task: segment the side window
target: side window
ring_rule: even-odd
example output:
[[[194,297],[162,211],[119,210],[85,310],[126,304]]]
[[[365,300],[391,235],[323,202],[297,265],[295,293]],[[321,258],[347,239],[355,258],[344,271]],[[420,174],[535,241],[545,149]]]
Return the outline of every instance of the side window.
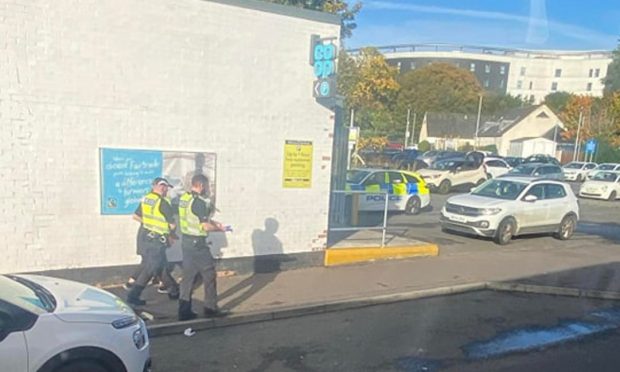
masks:
[[[532,187],[531,187],[529,191],[527,192],[526,196],[529,195],[533,195],[535,196],[540,200],[544,199],[545,195],[544,189],[544,185],[536,185]]]
[[[558,199],[563,198],[567,196],[566,191],[563,186],[559,185],[551,184],[545,184],[544,187],[544,193],[546,197],[546,199]]]
[[[401,184],[406,183],[406,181],[403,177],[401,173],[397,172],[390,172],[388,173],[389,177],[389,182],[392,184],[396,184],[400,183]]]
[[[373,174],[364,182],[364,186],[377,185],[381,185],[385,183],[385,172],[377,172]]]
[[[421,181],[418,178],[412,175],[406,174],[407,175],[402,175],[406,178],[406,182],[409,183],[418,183]]]
[[[545,167],[538,167],[540,168],[536,168],[532,174],[535,176],[540,176],[545,174]]]
[[[546,166],[538,169],[538,171],[541,175],[545,175],[552,174],[554,169],[553,167]]]
[[[507,168],[506,164],[503,162],[499,160],[493,160],[487,162],[487,166],[491,167],[506,168]]]

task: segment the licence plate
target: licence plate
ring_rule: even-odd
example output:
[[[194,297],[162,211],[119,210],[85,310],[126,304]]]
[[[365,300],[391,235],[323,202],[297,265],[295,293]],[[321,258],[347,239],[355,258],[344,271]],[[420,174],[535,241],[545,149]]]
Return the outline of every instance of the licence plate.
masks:
[[[449,219],[452,221],[463,223],[466,223],[466,218],[459,216],[449,216]]]

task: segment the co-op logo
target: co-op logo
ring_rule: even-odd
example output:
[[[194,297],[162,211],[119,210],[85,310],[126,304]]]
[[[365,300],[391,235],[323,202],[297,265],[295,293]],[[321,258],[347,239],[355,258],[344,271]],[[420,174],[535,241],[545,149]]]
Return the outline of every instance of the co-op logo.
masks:
[[[367,195],[366,197],[366,201],[377,201],[375,202],[385,201],[385,197],[382,195]],[[399,196],[394,195],[390,195],[388,200],[391,201],[397,201],[401,200],[401,197]]]

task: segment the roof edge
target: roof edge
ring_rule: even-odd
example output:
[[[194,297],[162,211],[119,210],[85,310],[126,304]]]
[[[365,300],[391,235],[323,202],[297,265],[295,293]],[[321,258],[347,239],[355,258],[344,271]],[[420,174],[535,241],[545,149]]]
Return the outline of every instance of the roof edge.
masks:
[[[266,2],[267,1],[251,0],[202,0],[204,1],[254,10],[280,15],[304,19],[318,22],[341,25],[341,18],[334,14],[300,8],[294,6],[290,6]]]

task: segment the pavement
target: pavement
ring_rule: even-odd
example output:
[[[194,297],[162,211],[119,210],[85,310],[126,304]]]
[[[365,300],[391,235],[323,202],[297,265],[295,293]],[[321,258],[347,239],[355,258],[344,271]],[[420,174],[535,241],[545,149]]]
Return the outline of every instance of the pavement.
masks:
[[[515,239],[509,246],[498,246],[487,240],[443,233],[437,223],[438,209],[417,216],[395,215],[390,218],[391,233],[437,242],[442,250],[438,257],[406,259],[335,267],[315,267],[296,270],[249,275],[220,277],[218,281],[219,303],[221,307],[232,311],[231,317],[220,325],[235,324],[235,317],[240,322],[277,318],[274,314],[289,314],[316,313],[368,305],[367,300],[394,302],[418,297],[415,293],[422,293],[427,296],[485,288],[487,283],[510,283],[512,290],[536,293],[536,288],[543,287],[542,293],[554,293],[544,288],[566,288],[577,289],[572,293],[560,293],[564,295],[584,296],[583,289],[615,294],[620,293],[620,226],[617,222],[620,214],[617,210],[620,203],[582,201],[582,221],[574,238],[565,242],[544,236]],[[143,297],[148,304],[142,309],[155,317],[148,325],[155,336],[165,328],[176,330],[185,325],[176,323],[177,302],[170,300],[150,287],[145,290]],[[199,311],[202,304],[202,289],[197,289],[194,294],[194,308]],[[123,298],[127,295],[122,288],[106,288]],[[434,196],[433,205],[442,205],[446,197]],[[342,307],[326,306],[344,303],[350,305]],[[600,298],[616,298],[612,295]],[[199,323],[187,323],[197,327]],[[513,283],[522,283],[520,288]]]
[[[180,333],[152,339],[151,349],[154,371],[396,371],[421,372],[455,371],[617,371],[620,355],[617,351],[618,303],[614,302],[551,296],[487,291],[477,291],[457,295],[436,297],[336,312],[196,332],[191,338]]]

